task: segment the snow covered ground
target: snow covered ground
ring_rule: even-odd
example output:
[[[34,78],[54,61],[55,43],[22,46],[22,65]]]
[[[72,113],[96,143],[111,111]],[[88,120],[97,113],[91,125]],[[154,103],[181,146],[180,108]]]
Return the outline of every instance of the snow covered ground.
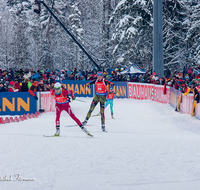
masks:
[[[61,116],[61,137],[46,138],[42,136],[54,134],[55,130],[54,119],[55,121],[55,113],[46,113],[38,118],[16,123],[0,125],[0,189],[12,190],[16,189],[25,190],[118,190],[199,190],[200,182],[200,121],[188,115],[183,115],[176,113],[172,107],[148,100],[141,101],[126,99],[117,99],[114,103],[114,113],[115,119],[111,119],[110,114],[110,109],[106,107],[106,125],[107,133],[102,133],[100,126],[100,117],[91,117],[88,123],[87,129],[95,136],[92,138],[86,136],[69,116],[63,112]],[[83,122],[91,102],[91,98],[79,98],[87,101],[87,103],[82,103],[75,100],[71,105],[76,115]],[[93,113],[98,113],[99,109],[99,104]],[[26,178],[29,181],[19,181]]]

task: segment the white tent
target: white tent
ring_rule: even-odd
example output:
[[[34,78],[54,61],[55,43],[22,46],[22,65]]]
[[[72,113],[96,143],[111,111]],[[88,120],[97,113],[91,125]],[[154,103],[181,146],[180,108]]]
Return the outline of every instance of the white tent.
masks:
[[[133,62],[133,64],[128,67],[128,68],[121,72],[121,74],[143,74],[147,73],[144,71],[141,71]]]

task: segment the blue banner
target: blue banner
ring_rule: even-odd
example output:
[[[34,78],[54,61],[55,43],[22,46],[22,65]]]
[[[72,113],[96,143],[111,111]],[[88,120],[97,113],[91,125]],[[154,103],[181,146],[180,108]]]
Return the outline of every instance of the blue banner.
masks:
[[[112,82],[115,84],[114,89],[114,90],[120,97],[121,98],[128,98],[128,83],[126,82]]]
[[[65,86],[67,90],[71,90],[73,91],[75,96],[80,97],[93,97],[95,95],[94,92],[94,84],[93,86],[92,84],[90,89],[87,88],[86,90],[86,84],[90,81],[85,81],[67,80],[63,80],[62,82]],[[112,82],[115,84],[114,89],[115,92],[119,94],[120,98],[128,98],[128,83],[126,82]]]
[[[69,80],[62,80],[62,82],[65,86],[67,90],[72,90],[75,96],[80,97],[92,97],[94,96],[93,91],[94,88],[92,84],[90,89],[88,88],[86,88],[86,83],[90,82],[89,81],[85,81]]]
[[[36,101],[33,96],[32,96],[27,92],[1,92],[0,95],[0,115],[21,115],[29,113],[29,114],[34,113],[37,111],[37,106]]]

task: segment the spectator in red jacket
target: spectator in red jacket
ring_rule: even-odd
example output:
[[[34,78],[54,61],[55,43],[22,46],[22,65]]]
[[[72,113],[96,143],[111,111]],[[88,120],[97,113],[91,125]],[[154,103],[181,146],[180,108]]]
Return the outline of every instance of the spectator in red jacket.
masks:
[[[193,77],[193,71],[191,67],[190,66],[187,72],[192,79]]]
[[[36,94],[33,93],[39,91],[40,91],[39,82],[37,81],[35,81],[31,86],[29,90],[28,91],[37,101],[38,99],[38,98]]]
[[[198,69],[198,73],[196,77],[195,78],[195,79],[199,79],[200,77],[200,71]]]
[[[10,81],[8,88],[9,93],[10,92],[14,92],[15,91],[14,86],[15,83],[12,81]]]
[[[21,91],[21,87],[19,82],[17,78],[16,77],[14,87],[16,91]]]

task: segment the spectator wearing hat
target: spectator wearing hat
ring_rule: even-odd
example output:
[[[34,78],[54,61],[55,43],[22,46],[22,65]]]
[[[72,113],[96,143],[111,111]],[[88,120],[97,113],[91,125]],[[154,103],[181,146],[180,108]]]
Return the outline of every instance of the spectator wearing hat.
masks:
[[[4,86],[8,92],[9,81],[5,81]]]
[[[14,84],[16,84],[12,81],[10,81],[8,88],[8,92],[15,92]]]
[[[193,76],[193,70],[190,66],[187,72],[189,76],[189,78],[191,78],[192,80]]]
[[[155,75],[155,79],[154,84],[157,84],[157,86],[160,82],[158,76],[159,75]]]
[[[4,86],[3,82],[0,82],[0,92],[6,92],[7,91],[5,87]]]
[[[35,72],[34,70],[34,76],[33,74],[32,78],[37,81],[39,80],[39,76],[40,74]]]
[[[40,91],[45,91],[44,88],[44,83],[42,79],[41,81],[40,79],[39,84]]]
[[[34,80],[35,79],[31,78],[28,83],[28,88],[29,90],[31,86],[34,81]]]
[[[40,91],[39,82],[37,81],[35,81],[31,86],[29,90],[28,91],[37,101],[38,99],[38,98],[36,94],[33,92],[37,92]]]
[[[9,71],[9,73],[8,73],[10,77],[11,80],[15,79],[14,78],[14,72],[12,68],[10,68]]]
[[[27,79],[31,77],[31,72],[26,71],[23,77],[25,79]]]
[[[22,83],[21,91],[24,92],[28,92],[28,79],[26,77]]]
[[[50,91],[50,86],[48,84],[44,84],[44,91]]]
[[[171,86],[175,88],[176,89],[178,89],[178,81],[176,76],[174,75],[172,78],[171,84],[172,82]]]
[[[181,88],[182,86],[182,94],[183,92],[185,97],[186,96],[190,93],[190,89],[186,84],[182,84]]]
[[[43,79],[41,80],[47,80],[47,78],[43,71],[41,72],[42,74]]]
[[[160,85],[164,85],[165,84],[165,80],[163,76],[161,79],[160,77]]]
[[[21,88],[20,83],[19,83],[17,78],[15,78],[15,82],[14,87],[16,91],[21,91]]]

